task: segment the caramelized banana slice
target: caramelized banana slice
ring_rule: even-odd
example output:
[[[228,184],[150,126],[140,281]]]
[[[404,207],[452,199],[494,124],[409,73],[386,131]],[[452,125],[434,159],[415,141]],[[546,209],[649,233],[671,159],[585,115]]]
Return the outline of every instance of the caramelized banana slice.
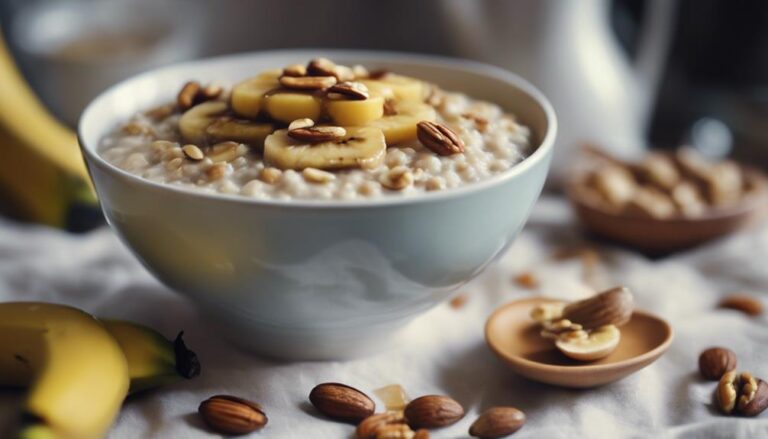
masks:
[[[199,145],[207,143],[208,137],[207,129],[216,119],[224,115],[228,109],[226,102],[216,101],[211,101],[202,103],[193,107],[184,113],[179,120],[179,129],[183,138],[187,142]]]
[[[409,141],[414,141],[417,137],[417,124],[421,121],[433,121],[437,118],[434,108],[427,104],[413,101],[396,101],[393,105],[393,109],[395,114],[386,116],[369,122],[367,125],[381,130],[384,134],[387,145],[392,145]]]
[[[206,129],[206,133],[209,141],[214,142],[234,141],[234,142],[247,144],[253,147],[262,148],[266,137],[274,131],[274,125],[267,123],[261,123],[240,119],[236,119],[225,116],[214,120]]]
[[[325,105],[326,111],[331,118],[338,124],[344,126],[363,126],[374,120],[381,118],[383,116],[384,100],[383,96],[379,95],[377,96],[371,96],[367,99],[363,100],[339,100],[327,99]]]
[[[366,85],[371,92],[381,95],[388,99],[394,99],[400,101],[414,101],[423,102],[426,97],[428,92],[428,88],[425,82],[417,79],[405,76],[388,73],[381,78],[373,79],[363,79],[359,81]]]
[[[310,93],[294,92],[277,92],[264,97],[264,108],[267,114],[273,119],[287,123],[289,123],[297,119],[309,118],[316,121],[320,117],[322,108],[321,102],[319,98]]]
[[[340,140],[311,143],[294,139],[288,136],[288,130],[278,130],[267,137],[265,141],[264,154],[265,161],[277,168],[301,170],[306,168],[329,169],[352,168],[358,167],[365,168],[372,168],[381,164],[385,154],[386,144],[381,130],[370,127],[349,127],[345,136]]]
[[[231,93],[230,102],[232,109],[237,115],[247,118],[255,118],[262,109],[264,97],[267,92],[280,87],[279,80],[281,70],[270,70],[243,81],[234,86]]]

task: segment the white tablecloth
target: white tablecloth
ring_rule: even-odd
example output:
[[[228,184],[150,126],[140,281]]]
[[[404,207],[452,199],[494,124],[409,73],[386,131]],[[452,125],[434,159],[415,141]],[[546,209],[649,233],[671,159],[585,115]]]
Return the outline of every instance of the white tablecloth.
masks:
[[[353,427],[319,418],[306,399],[311,387],[323,381],[340,381],[372,394],[372,390],[394,382],[404,386],[411,397],[429,393],[449,394],[463,404],[469,414],[458,424],[433,433],[434,438],[467,437],[467,429],[480,410],[497,405],[513,405],[528,413],[528,422],[515,438],[613,438],[658,437],[691,438],[768,438],[768,412],[756,420],[719,416],[711,405],[712,383],[698,379],[697,356],[703,348],[716,344],[730,347],[739,355],[739,367],[768,379],[768,332],[765,317],[751,320],[735,312],[713,309],[720,295],[735,291],[768,292],[768,223],[693,251],[654,261],[624,250],[601,246],[599,270],[585,282],[579,259],[556,261],[550,256],[555,249],[580,244],[581,239],[565,203],[555,198],[541,199],[522,235],[500,262],[462,289],[470,297],[462,309],[441,305],[411,324],[406,341],[395,350],[359,360],[342,362],[283,363],[256,358],[227,344],[199,319],[191,305],[156,282],[105,227],[83,236],[75,236],[44,228],[0,222],[0,300],[41,300],[73,304],[101,316],[125,318],[149,324],[170,337],[184,328],[188,345],[198,352],[203,368],[201,377],[129,399],[111,433],[109,438],[183,438],[218,437],[203,427],[195,412],[200,401],[216,393],[239,395],[262,403],[269,417],[269,425],[254,437],[286,438],[350,438]],[[530,382],[512,373],[488,350],[482,337],[485,319],[495,307],[516,298],[537,294],[574,298],[611,284],[625,284],[634,290],[637,304],[671,320],[677,335],[669,351],[658,362],[620,382],[592,390],[568,390]],[[9,421],[22,394],[4,390],[0,394],[0,432]],[[511,283],[512,276],[530,269],[541,282],[539,289],[530,292]]]

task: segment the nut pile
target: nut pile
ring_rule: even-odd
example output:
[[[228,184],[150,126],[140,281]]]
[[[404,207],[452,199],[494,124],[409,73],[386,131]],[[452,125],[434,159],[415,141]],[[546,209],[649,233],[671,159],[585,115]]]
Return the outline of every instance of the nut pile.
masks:
[[[730,160],[714,162],[707,160],[692,148],[683,148],[673,153],[650,153],[638,163],[623,162],[611,157],[602,161],[577,182],[575,189],[577,195],[608,212],[659,219],[685,218],[697,218],[714,209],[726,208],[737,204],[754,189],[753,184],[741,166]],[[598,153],[605,159],[605,153]]]
[[[454,424],[464,417],[465,411],[461,404],[448,396],[438,395],[425,395],[409,401],[400,385],[391,385],[377,390],[376,394],[385,402],[386,408],[385,412],[375,413],[375,404],[372,399],[358,389],[339,383],[322,383],[311,390],[309,397],[310,401],[319,412],[332,419],[356,424],[355,437],[359,439],[426,439],[430,437],[429,430],[441,428]],[[504,437],[517,431],[524,425],[526,418],[523,412],[513,407],[494,407],[483,413],[470,427],[469,434],[474,437],[491,439]]]
[[[718,381],[714,394],[714,401],[719,410],[726,415],[739,415],[747,417],[757,416],[768,408],[768,384],[761,379],[754,376],[749,372],[736,372],[737,361],[736,354],[729,349],[721,347],[712,347],[702,352],[699,357],[699,371],[704,379]]]
[[[621,334],[618,328],[630,320],[634,308],[632,293],[626,287],[615,287],[589,298],[568,304],[562,303],[551,303],[540,305],[532,310],[531,317],[542,325],[541,336],[554,341],[555,345],[565,356],[580,361],[591,361],[606,357],[618,346]]]

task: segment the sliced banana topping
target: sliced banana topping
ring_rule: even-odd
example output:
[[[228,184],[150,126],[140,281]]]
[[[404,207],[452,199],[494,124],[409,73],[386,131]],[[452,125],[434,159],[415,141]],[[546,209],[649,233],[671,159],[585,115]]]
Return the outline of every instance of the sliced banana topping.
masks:
[[[208,140],[207,128],[218,118],[224,115],[228,111],[228,107],[225,102],[215,101],[210,101],[194,106],[184,113],[179,120],[179,129],[184,140],[190,143],[201,145],[206,144]]]
[[[412,141],[417,139],[417,126],[420,121],[434,121],[436,118],[436,113],[433,107],[422,102],[406,101],[395,101],[392,105],[391,111],[395,114],[385,116],[375,120],[370,121],[367,125],[381,129],[385,136],[388,145],[392,145],[405,142]]]
[[[381,164],[385,155],[386,145],[382,131],[371,127],[348,127],[343,137],[338,140],[312,143],[291,137],[286,129],[276,131],[265,139],[264,157],[265,161],[274,166],[283,169],[289,169],[302,170],[306,168],[331,169],[351,168],[355,167],[370,168],[375,167]]]
[[[418,79],[390,73],[387,73],[375,79],[362,79],[359,81],[366,85],[369,90],[382,95],[386,98],[407,101],[423,102],[427,95],[428,89],[426,83]]]
[[[559,336],[555,343],[556,347],[565,355],[573,359],[581,361],[592,361],[606,357],[615,350],[619,343],[621,336],[620,332],[616,326],[608,325],[596,329],[588,333],[582,330],[566,332]]]
[[[241,82],[233,87],[231,92],[230,103],[233,111],[238,115],[245,118],[256,118],[262,110],[262,103],[266,94],[280,86],[278,79],[281,71],[268,71],[254,77]]]
[[[322,110],[322,106],[320,98],[310,93],[300,92],[278,92],[267,95],[264,99],[264,109],[269,116],[274,119],[282,122],[289,123],[297,119],[306,118],[316,120],[320,118]]]

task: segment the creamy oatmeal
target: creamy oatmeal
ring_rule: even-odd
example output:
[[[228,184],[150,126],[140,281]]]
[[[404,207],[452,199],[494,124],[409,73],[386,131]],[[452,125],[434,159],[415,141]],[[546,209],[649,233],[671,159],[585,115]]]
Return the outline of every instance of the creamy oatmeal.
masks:
[[[260,199],[355,199],[414,194],[454,188],[483,180],[508,170],[531,152],[529,130],[495,104],[479,101],[460,93],[446,91],[421,80],[384,72],[369,72],[359,66],[348,68],[323,59],[315,59],[306,66],[297,65],[263,73],[235,85],[229,90],[214,85],[202,86],[194,81],[185,84],[175,102],[136,115],[101,141],[100,153],[109,163],[151,181],[209,192],[240,195]]]

